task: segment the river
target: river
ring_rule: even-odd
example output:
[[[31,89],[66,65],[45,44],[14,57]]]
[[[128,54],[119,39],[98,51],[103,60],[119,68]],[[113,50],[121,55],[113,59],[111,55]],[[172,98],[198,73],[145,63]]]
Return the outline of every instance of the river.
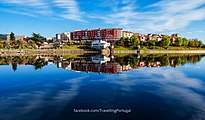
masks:
[[[181,55],[169,54],[153,55],[143,54],[145,55],[133,54],[129,55],[123,54],[118,54],[108,57],[99,55],[85,56],[12,56],[1,56],[0,59],[0,120],[83,120],[200,120],[205,119],[205,59],[204,55]]]

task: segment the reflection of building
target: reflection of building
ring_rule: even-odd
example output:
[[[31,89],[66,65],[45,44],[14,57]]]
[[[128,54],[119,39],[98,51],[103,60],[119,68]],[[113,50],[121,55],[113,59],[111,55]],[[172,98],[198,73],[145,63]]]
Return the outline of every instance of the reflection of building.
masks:
[[[106,63],[111,60],[109,59],[111,58],[104,56],[101,55],[97,56],[91,57],[93,63],[98,63],[103,64],[101,63]]]
[[[103,73],[118,74],[122,73],[122,67],[119,63],[113,62],[115,63],[111,62],[110,63],[110,58],[104,56],[98,55],[100,56],[93,56],[91,57],[91,61],[81,61],[83,60],[77,61],[68,61],[64,60],[57,64],[57,65],[59,68],[63,68],[65,69],[78,71],[87,72],[92,72]]]
[[[86,63],[77,62],[76,63],[72,63],[71,66],[72,70],[87,72],[91,72],[106,73],[113,73],[117,74],[122,73],[122,66],[120,64],[116,63],[104,63],[100,64],[96,63],[92,63],[84,62]]]
[[[63,68],[69,70],[73,69],[71,67],[71,62],[65,61],[63,61],[57,64],[58,69],[59,68]]]
[[[132,66],[131,68],[130,64],[126,65],[123,65],[122,68],[123,71],[132,70]]]

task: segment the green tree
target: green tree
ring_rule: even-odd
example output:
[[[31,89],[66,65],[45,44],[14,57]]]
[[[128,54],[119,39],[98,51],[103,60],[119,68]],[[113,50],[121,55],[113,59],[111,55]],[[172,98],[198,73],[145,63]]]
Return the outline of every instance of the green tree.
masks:
[[[153,39],[149,41],[149,45],[152,46],[153,46],[153,49],[155,47],[157,40],[155,39]]]
[[[190,40],[188,44],[189,47],[194,47],[195,46],[195,42],[192,40]]]
[[[59,42],[55,42],[53,45],[55,49],[61,48],[60,47],[60,43]]]
[[[125,37],[121,37],[119,43],[118,41],[118,45],[123,46],[124,46],[125,40],[126,38]]]
[[[10,49],[10,46],[8,42],[4,41],[3,43],[3,47],[7,49]]]
[[[140,44],[140,41],[136,35],[132,35],[130,38],[130,41],[131,45],[135,45]]]
[[[124,46],[129,46],[130,45],[129,38],[127,36],[124,41]]]
[[[119,39],[123,42],[125,41],[125,37],[124,36]]]
[[[204,45],[202,41],[198,41],[199,43],[198,47],[201,48],[203,45],[204,47]]]
[[[23,48],[24,46],[23,40],[17,40],[17,48]]]
[[[163,36],[162,41],[162,46],[169,46],[171,42],[169,37],[167,36]]]
[[[28,42],[29,44],[32,48],[36,48],[36,46],[35,41],[31,40]]]
[[[180,46],[180,48],[183,43],[183,41],[181,37],[177,37],[175,41],[175,45],[178,46]]]
[[[183,41],[182,45],[185,47],[187,47],[189,43],[189,41],[185,38],[183,38],[182,41]]]
[[[33,33],[31,39],[32,40],[35,42],[38,47],[39,47],[43,44],[43,40],[44,42],[45,38],[39,34]]]
[[[11,41],[15,41],[15,35],[12,31],[10,34],[10,39]]]
[[[4,48],[3,43],[0,43],[0,49],[3,48]]]
[[[10,34],[10,42],[12,46],[15,44],[15,35],[12,31]]]

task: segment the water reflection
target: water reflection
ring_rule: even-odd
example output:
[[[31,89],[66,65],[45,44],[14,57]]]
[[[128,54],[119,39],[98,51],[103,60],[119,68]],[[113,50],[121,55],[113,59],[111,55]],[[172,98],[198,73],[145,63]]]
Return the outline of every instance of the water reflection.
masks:
[[[82,56],[25,56],[1,57],[0,62],[1,75],[0,76],[0,101],[1,105],[0,110],[0,120],[13,120],[17,118],[23,120],[97,120],[115,120],[113,119],[137,120],[201,120],[205,118],[205,88],[204,75],[205,69],[203,68],[205,60],[202,55],[118,55],[110,57],[100,56],[90,56],[88,57]],[[101,113],[74,113],[72,109],[82,109],[99,109],[97,108],[111,109],[121,108],[128,109],[132,109],[132,112],[127,114]],[[195,70],[192,68],[200,66],[202,68]],[[112,73],[110,74],[93,74],[95,73]],[[16,72],[11,71],[11,64],[13,69]],[[84,71],[82,72],[75,72],[77,71]]]
[[[19,65],[33,65],[35,70],[40,69],[47,65],[51,64],[55,64],[59,68],[63,68],[69,70],[79,71],[86,72],[107,73],[114,74],[121,74],[123,70],[124,71],[146,67],[157,67],[168,66],[175,67],[189,63],[193,63],[192,64],[196,63],[200,61],[204,55],[186,55],[188,54],[182,55],[144,55],[134,54],[132,55],[116,55],[109,57],[104,56],[100,55],[86,56],[77,56],[73,57],[69,56],[12,56],[0,57],[0,65],[12,65],[12,69],[16,72],[18,64]]]

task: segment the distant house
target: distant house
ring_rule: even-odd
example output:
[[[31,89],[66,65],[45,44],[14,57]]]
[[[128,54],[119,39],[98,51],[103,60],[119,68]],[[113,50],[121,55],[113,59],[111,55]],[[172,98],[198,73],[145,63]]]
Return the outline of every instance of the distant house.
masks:
[[[6,40],[10,40],[10,34],[0,34],[0,39]],[[15,35],[15,40],[23,40],[27,37],[25,35]]]
[[[138,33],[133,34],[136,35],[140,41],[141,41],[145,42],[146,40],[146,35]]]
[[[105,41],[100,40],[96,40],[92,42],[91,47],[97,49],[103,49],[107,47],[110,47],[111,45],[111,44]]]
[[[133,34],[134,36],[134,33],[129,31],[122,31],[121,33],[123,34],[120,36],[130,38]]]
[[[8,34],[0,34],[0,39],[6,40],[10,40],[10,35]]]
[[[15,40],[25,40],[23,39],[28,38],[24,35],[15,35]]]

